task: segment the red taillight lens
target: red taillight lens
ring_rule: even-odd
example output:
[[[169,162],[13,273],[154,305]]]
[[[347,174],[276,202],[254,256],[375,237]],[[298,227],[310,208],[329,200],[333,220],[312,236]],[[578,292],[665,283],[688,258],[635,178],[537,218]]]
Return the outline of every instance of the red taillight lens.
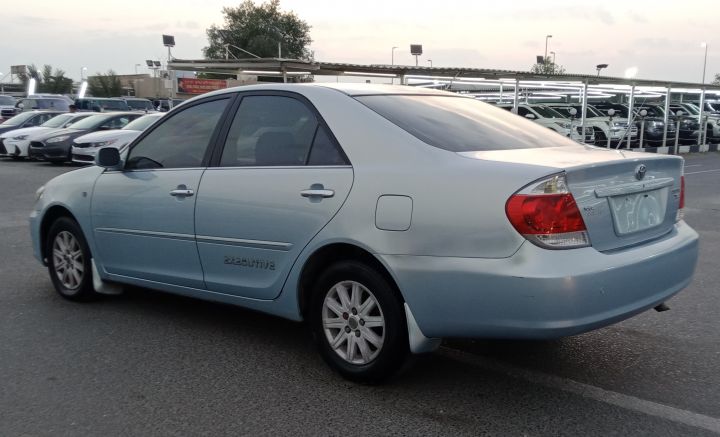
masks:
[[[681,176],[681,189],[680,194],[679,209],[683,209],[685,205],[685,183],[684,176],[685,175]]]
[[[585,231],[586,227],[580,212],[571,193],[563,193],[565,194],[531,195],[516,194],[509,199],[506,205],[506,213],[511,223],[520,234],[527,235],[543,235]]]

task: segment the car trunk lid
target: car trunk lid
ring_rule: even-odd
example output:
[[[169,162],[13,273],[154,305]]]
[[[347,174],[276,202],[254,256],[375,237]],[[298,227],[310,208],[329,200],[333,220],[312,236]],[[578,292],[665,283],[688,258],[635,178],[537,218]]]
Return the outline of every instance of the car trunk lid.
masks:
[[[678,157],[618,151],[585,146],[500,151],[466,152],[461,155],[471,158],[550,167],[565,173],[568,186],[580,210],[590,238],[591,245],[599,251],[611,251],[638,244],[664,235],[673,228],[678,210],[684,161]]]

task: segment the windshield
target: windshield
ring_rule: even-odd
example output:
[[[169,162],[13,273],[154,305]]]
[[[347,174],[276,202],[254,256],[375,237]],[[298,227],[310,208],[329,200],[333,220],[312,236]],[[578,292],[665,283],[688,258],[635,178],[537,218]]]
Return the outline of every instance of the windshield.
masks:
[[[678,108],[683,111],[687,114],[688,113],[692,115],[699,115],[699,108],[691,104],[686,104],[681,106],[683,107]]]
[[[453,152],[523,149],[564,146],[572,143],[548,129],[505,110],[479,101],[473,98],[445,96],[409,95],[373,95],[356,97],[356,99],[391,122],[427,144]]]
[[[155,115],[147,115],[139,118],[131,122],[121,129],[126,130],[143,131],[159,119],[161,118],[161,116]]]
[[[71,128],[74,129],[84,130],[85,129],[92,129],[98,126],[111,117],[112,115],[108,114],[104,115],[97,114],[99,115],[93,115],[73,124],[72,124]]]
[[[146,100],[126,100],[126,102],[130,109],[139,110],[152,110],[154,109],[151,102]]]
[[[0,105],[9,106],[14,106],[15,102],[15,99],[9,96],[6,96],[0,95]]]
[[[710,102],[706,103],[707,106],[710,110],[720,112],[720,103],[708,103]]]
[[[553,109],[547,106],[543,105],[534,105],[530,107],[536,112],[543,118],[566,118],[565,116]]]
[[[38,113],[32,112],[25,112],[19,114],[4,122],[0,125],[9,126],[20,125],[33,117]]]
[[[73,118],[73,116],[69,114],[62,114],[57,116],[42,124],[41,127],[58,128],[64,126],[66,122],[67,122]]]
[[[107,110],[128,110],[128,105],[125,101],[119,100],[102,100],[99,102],[102,109]]]
[[[658,117],[663,118],[664,116],[664,110],[659,107],[655,106],[639,106],[634,108],[634,111],[637,115],[640,110],[645,109],[647,112],[647,116],[650,117]]]

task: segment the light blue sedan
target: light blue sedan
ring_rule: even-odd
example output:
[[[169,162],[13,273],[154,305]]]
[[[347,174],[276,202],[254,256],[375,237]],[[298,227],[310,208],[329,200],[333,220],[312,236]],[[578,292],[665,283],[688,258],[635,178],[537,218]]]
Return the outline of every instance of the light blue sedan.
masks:
[[[690,283],[698,255],[698,235],[681,219],[684,202],[683,160],[679,157],[603,149],[581,145],[511,113],[459,95],[415,88],[365,85],[276,85],[234,88],[200,96],[175,109],[139,136],[122,154],[112,147],[100,150],[94,166],[60,175],[39,189],[30,221],[36,257],[46,265],[58,294],[70,300],[89,300],[128,284],[237,305],[299,321],[307,321],[324,359],[344,377],[374,383],[396,373],[411,353],[431,352],[445,337],[554,338],[576,334],[609,325],[662,304]]]

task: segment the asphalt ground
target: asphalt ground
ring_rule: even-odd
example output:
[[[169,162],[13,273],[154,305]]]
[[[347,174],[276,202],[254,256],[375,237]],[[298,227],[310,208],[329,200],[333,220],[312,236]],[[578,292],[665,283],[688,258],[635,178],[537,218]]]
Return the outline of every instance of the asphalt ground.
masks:
[[[55,294],[45,269],[32,256],[27,221],[36,188],[54,176],[76,167],[0,160],[0,436],[231,435],[573,435],[720,435],[720,268],[720,153],[686,156],[686,221],[701,234],[701,254],[695,278],[689,287],[669,302],[671,312],[650,311],[608,328],[556,341],[446,341],[438,352],[417,358],[411,369],[384,386],[364,386],[347,382],[333,373],[318,356],[303,325],[234,307],[199,301],[138,288],[85,305],[65,301]]]

